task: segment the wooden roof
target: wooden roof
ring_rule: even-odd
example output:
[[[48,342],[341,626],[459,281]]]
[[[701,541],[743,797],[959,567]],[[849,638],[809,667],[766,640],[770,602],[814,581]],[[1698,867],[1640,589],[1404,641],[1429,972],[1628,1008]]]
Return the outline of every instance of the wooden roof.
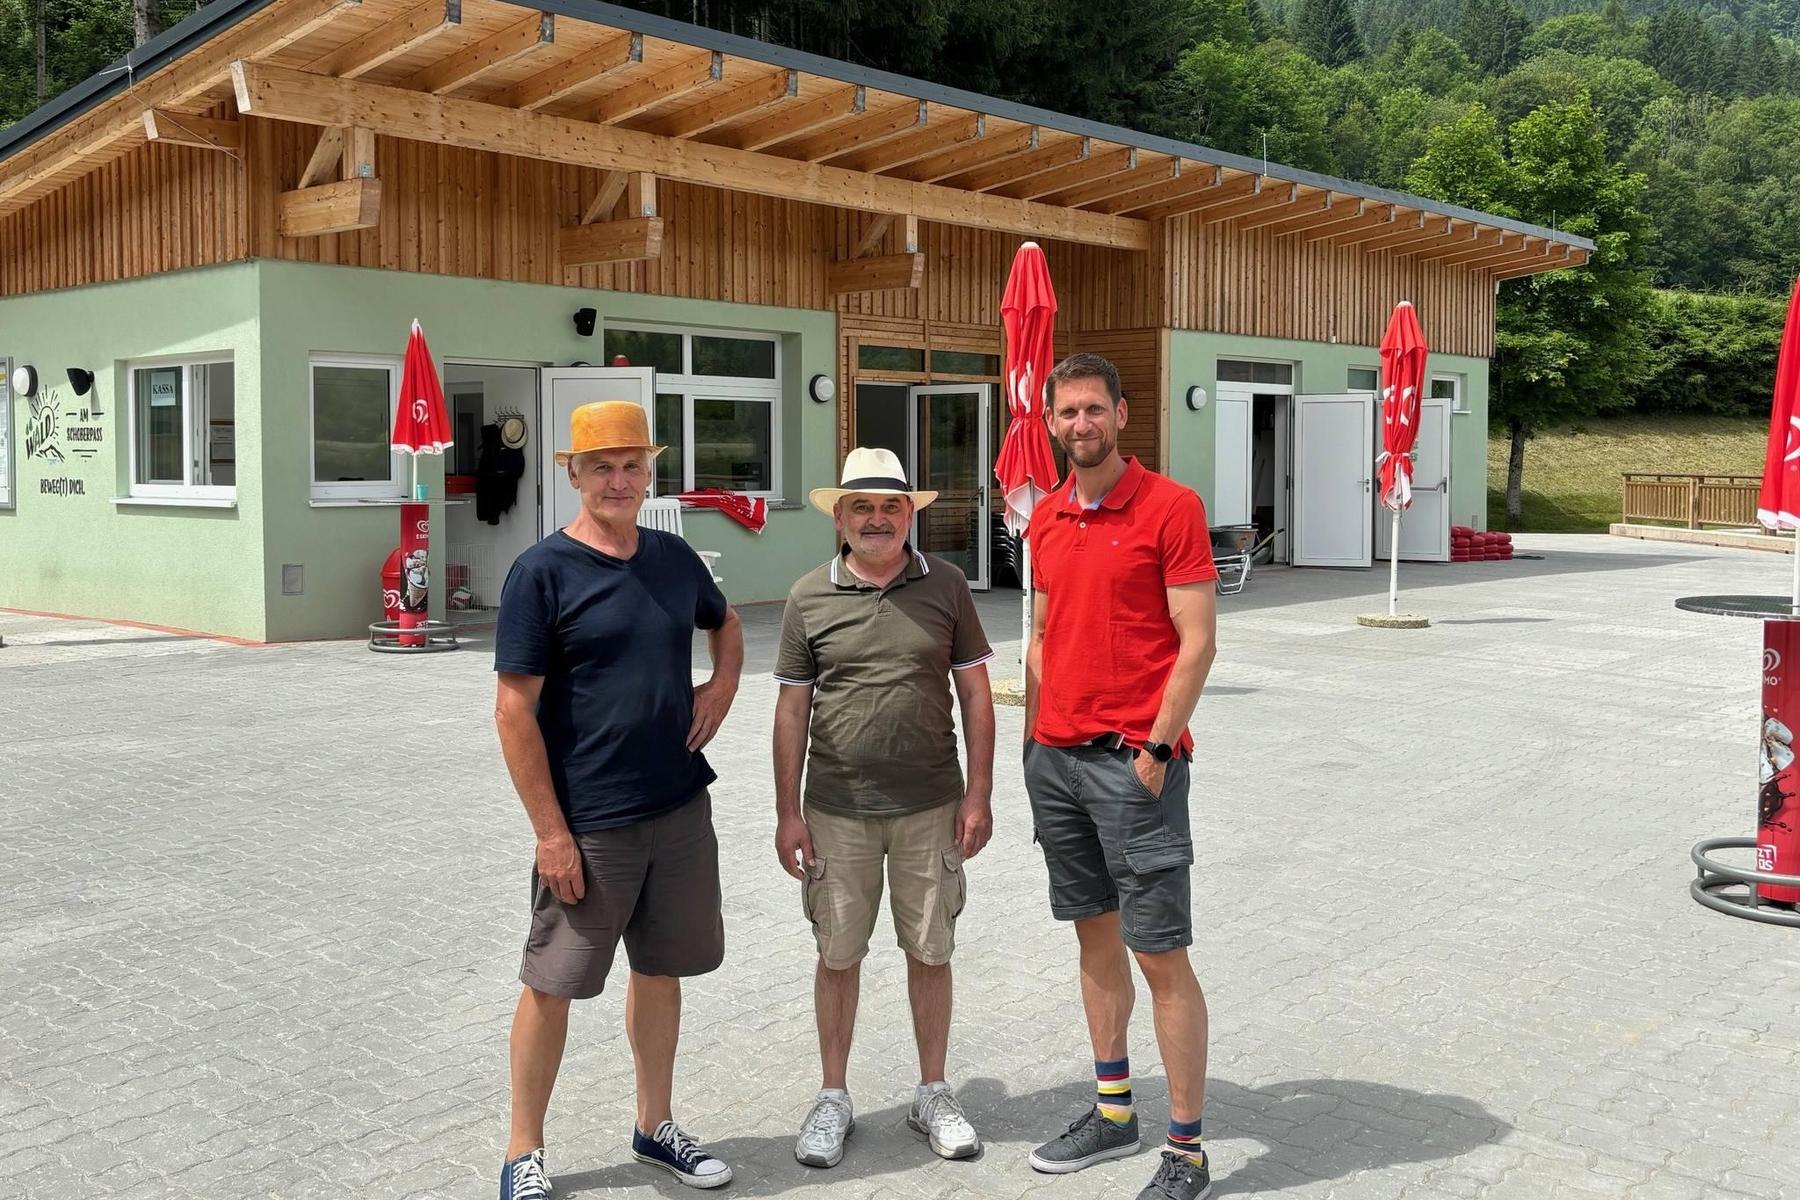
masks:
[[[1572,235],[931,85],[584,0],[541,0],[532,6],[481,0],[221,0],[165,36],[164,44],[0,136],[0,214],[16,210],[154,137],[231,150],[232,130],[198,119],[228,103],[248,115],[586,165],[615,173],[602,188],[617,198],[630,172],[906,217],[1137,250],[1150,249],[1154,224],[1172,217],[1455,264],[1506,278],[1585,263],[1593,243]]]

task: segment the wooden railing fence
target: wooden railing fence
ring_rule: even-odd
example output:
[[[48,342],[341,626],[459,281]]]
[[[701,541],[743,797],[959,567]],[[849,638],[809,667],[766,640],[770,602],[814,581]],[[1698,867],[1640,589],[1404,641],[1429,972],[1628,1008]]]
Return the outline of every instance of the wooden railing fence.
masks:
[[[1625,521],[1674,522],[1695,530],[1704,527],[1748,527],[1756,525],[1756,502],[1761,483],[1761,476],[1658,473],[1623,473],[1622,478],[1622,514]]]

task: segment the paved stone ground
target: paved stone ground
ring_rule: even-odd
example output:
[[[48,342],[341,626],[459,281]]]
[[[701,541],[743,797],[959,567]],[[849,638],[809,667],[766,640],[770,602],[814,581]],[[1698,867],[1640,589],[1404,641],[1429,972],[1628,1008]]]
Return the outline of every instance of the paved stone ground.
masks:
[[[1775,556],[1569,537],[1520,539],[1542,561],[1406,568],[1407,602],[1437,622],[1422,633],[1357,628],[1385,580],[1377,573],[1265,571],[1223,609],[1220,662],[1198,714],[1196,958],[1215,1015],[1207,1124],[1221,1196],[1685,1199],[1800,1196],[1800,943],[1795,932],[1715,916],[1687,898],[1689,845],[1701,835],[1750,832],[1759,635],[1754,623],[1676,613],[1673,597],[1707,591],[1783,591],[1787,564]],[[491,735],[489,659],[480,651],[401,661],[341,643],[251,649],[102,625],[0,615],[0,862],[0,1197],[490,1197],[504,1136],[506,1035],[522,929],[530,844]],[[900,954],[884,938],[871,958],[852,1084],[862,1113],[848,1159],[829,1174],[797,1167],[789,1143],[815,1085],[808,931],[770,849],[773,608],[750,608],[751,672],[715,751],[730,952],[724,969],[689,986],[678,1112],[737,1166],[736,1196],[816,1192],[858,1197],[1133,1195],[1152,1167],[1147,1155],[1050,1182],[1029,1172],[1023,1153],[1080,1109],[1091,1092],[1069,932],[1049,921],[1017,767],[1002,759],[995,842],[976,862],[959,941],[955,1076],[990,1149],[976,1163],[939,1163],[902,1126],[911,1059]],[[630,1077],[617,994],[580,1007],[549,1131],[561,1195],[683,1193],[626,1155]],[[1137,1088],[1152,1137],[1167,1107],[1145,1003],[1133,1027]],[[985,602],[996,634],[1014,627],[1015,600]],[[1000,713],[1002,745],[1017,744],[1020,714]]]

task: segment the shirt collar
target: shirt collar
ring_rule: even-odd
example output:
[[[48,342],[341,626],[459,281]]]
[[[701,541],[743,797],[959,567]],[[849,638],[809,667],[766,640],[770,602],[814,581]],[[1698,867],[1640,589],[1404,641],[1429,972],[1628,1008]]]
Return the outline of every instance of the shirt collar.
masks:
[[[840,543],[839,552],[829,564],[829,580],[835,587],[866,590],[873,587],[844,566],[844,557],[849,551],[848,543]],[[930,568],[926,557],[908,542],[904,547],[905,552],[910,556],[904,571],[886,586],[893,587],[896,583],[920,579],[929,574]]]
[[[1139,489],[1147,472],[1136,456],[1126,456],[1126,470],[1102,498],[1097,507],[1113,511],[1123,509]],[[1067,485],[1065,502],[1057,511],[1065,515],[1078,515],[1086,510],[1080,500],[1073,471]]]

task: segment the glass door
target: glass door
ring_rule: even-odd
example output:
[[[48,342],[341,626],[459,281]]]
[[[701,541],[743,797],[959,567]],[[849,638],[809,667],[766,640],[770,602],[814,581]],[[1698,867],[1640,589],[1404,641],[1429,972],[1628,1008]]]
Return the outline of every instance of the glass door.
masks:
[[[981,384],[950,384],[910,387],[909,440],[913,486],[939,492],[936,502],[914,517],[913,544],[917,549],[950,561],[962,569],[973,589],[990,587],[991,544],[995,522],[989,503],[992,458],[990,444],[992,385]]]

